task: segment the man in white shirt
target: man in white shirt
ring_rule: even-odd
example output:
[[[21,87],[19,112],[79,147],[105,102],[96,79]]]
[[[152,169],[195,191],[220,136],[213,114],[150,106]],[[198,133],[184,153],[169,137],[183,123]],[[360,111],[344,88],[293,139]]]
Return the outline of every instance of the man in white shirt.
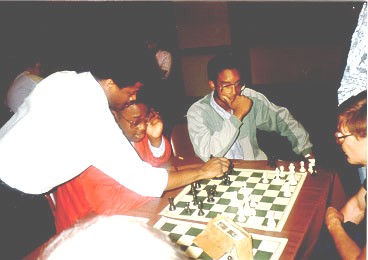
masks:
[[[18,191],[20,195],[45,193],[57,186],[75,177],[92,165],[111,177],[129,189],[143,196],[159,197],[164,191],[185,185],[198,180],[220,176],[228,169],[229,161],[224,158],[216,158],[198,168],[188,169],[178,172],[169,172],[164,169],[155,168],[142,161],[122,132],[115,120],[110,110],[121,110],[134,100],[142,84],[126,66],[116,66],[125,70],[112,69],[108,72],[99,71],[79,73],[69,71],[57,72],[42,80],[18,109],[13,116],[0,130],[0,190]],[[14,228],[18,226],[13,223],[6,223]]]

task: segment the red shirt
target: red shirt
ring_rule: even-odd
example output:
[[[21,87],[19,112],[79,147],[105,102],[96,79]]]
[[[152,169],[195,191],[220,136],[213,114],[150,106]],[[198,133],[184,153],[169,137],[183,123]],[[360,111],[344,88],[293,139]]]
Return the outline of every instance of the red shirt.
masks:
[[[93,166],[90,166],[78,176],[67,182],[59,186],[53,194],[55,200],[55,204],[49,199],[55,220],[56,232],[59,233],[63,230],[71,226],[91,211],[100,215],[111,215],[122,214],[127,211],[138,207],[152,200],[154,198],[142,196],[130,190],[116,181],[112,178]],[[165,147],[165,152],[161,157],[155,158],[150,150],[147,136],[141,142],[134,143],[134,147],[142,159],[153,166],[158,167],[167,162],[171,156],[171,147],[169,142],[164,137]]]

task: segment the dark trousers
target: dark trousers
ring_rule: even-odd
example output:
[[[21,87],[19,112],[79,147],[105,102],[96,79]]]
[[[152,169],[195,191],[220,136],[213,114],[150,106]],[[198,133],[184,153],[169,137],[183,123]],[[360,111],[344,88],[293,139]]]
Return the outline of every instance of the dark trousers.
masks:
[[[341,259],[334,244],[334,242],[326,226],[323,225],[321,232],[315,247],[312,255],[310,259],[317,259],[332,260]],[[344,222],[343,227],[346,232],[357,244],[362,249],[366,244],[366,219],[365,219],[358,225],[351,222]]]
[[[54,221],[50,207],[47,200],[44,195],[34,195],[26,194],[10,187],[0,180],[0,259],[20,259],[31,252],[43,243],[47,241],[51,236],[55,234],[55,230]]]

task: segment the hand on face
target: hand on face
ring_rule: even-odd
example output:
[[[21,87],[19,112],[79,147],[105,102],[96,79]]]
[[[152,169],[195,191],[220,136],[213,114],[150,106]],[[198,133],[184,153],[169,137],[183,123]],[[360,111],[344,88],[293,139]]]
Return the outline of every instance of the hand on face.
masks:
[[[163,128],[163,123],[162,119],[159,114],[159,113],[153,110],[151,110],[149,117],[149,119],[146,132],[148,137],[151,138],[160,138],[161,140]]]
[[[243,95],[236,95],[232,101],[229,98],[225,96],[223,96],[223,98],[227,104],[233,111],[234,116],[238,117],[240,121],[241,120],[244,120],[243,119],[251,109],[252,107],[252,101],[250,98]]]

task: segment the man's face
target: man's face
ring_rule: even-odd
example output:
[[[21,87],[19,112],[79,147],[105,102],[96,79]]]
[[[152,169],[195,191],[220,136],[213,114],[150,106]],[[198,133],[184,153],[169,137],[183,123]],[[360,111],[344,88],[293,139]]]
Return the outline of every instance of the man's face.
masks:
[[[335,135],[337,136],[336,140],[341,146],[342,151],[344,152],[347,158],[347,160],[350,164],[357,165],[366,165],[367,161],[367,142],[366,138],[356,137],[353,134],[352,136],[348,130],[349,129],[342,129]],[[342,136],[343,138],[340,137]]]
[[[242,86],[241,81],[240,72],[236,69],[225,69],[219,73],[216,82],[210,81],[209,84],[211,89],[214,90],[214,97],[217,103],[228,112],[230,108],[224,99],[224,96],[228,98],[230,102],[234,101],[236,96],[240,95]]]
[[[136,82],[134,85],[123,88],[120,89],[115,83],[112,83],[112,86],[109,87],[107,91],[107,95],[109,104],[111,110],[119,111],[123,109],[128,106],[131,102],[135,101],[137,93],[143,85],[141,82]]]
[[[133,104],[120,111],[115,111],[114,114],[118,123],[124,134],[128,139],[129,141],[134,142],[138,142],[142,140],[145,136],[147,127],[147,117],[148,115],[147,106],[143,104]]]

